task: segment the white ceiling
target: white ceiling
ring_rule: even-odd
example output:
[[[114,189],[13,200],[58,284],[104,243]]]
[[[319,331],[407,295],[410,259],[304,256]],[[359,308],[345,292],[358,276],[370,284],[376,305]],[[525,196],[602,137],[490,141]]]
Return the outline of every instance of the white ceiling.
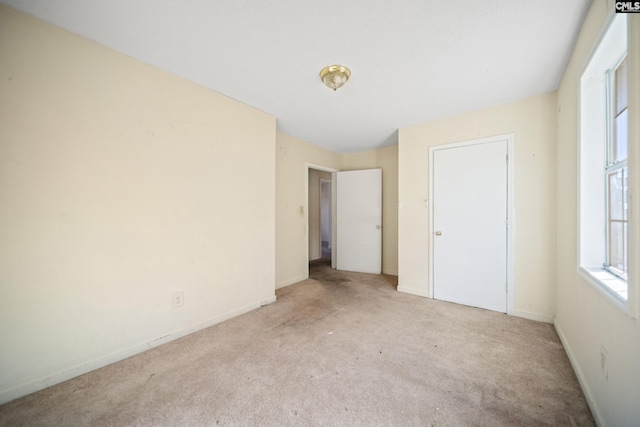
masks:
[[[552,91],[557,88],[579,29],[591,0],[322,0],[0,0],[35,16],[209,88],[276,116],[279,130],[333,151],[349,153],[397,143],[397,129],[431,120]],[[352,77],[345,87],[334,92],[324,86],[318,76],[320,69],[335,62],[351,67]]]

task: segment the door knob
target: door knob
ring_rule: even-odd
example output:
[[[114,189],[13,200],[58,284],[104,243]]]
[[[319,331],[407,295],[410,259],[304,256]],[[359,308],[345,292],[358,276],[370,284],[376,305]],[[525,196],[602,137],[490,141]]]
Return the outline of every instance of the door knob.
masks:
[[[442,234],[440,230],[436,231],[435,234],[436,236],[440,236]]]
[[[380,229],[382,227],[380,225],[376,225],[376,229]]]

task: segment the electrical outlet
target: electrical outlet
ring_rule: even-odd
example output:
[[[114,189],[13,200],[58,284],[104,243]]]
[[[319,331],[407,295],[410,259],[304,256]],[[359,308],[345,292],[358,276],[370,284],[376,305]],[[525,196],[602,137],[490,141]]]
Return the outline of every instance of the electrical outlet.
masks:
[[[608,379],[608,354],[607,349],[603,346],[601,346],[600,360],[601,370],[602,374],[605,379]]]
[[[183,306],[184,304],[184,291],[179,291],[181,292],[177,292],[172,295],[172,308],[178,308]]]

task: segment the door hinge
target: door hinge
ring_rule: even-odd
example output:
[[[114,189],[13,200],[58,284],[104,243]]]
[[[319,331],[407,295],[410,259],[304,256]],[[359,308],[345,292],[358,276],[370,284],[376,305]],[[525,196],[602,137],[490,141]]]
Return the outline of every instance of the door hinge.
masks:
[[[508,164],[509,156],[507,153],[505,157],[506,157],[505,161],[507,165]]]
[[[505,225],[508,230],[509,226],[509,220],[507,220],[509,219],[505,220]]]

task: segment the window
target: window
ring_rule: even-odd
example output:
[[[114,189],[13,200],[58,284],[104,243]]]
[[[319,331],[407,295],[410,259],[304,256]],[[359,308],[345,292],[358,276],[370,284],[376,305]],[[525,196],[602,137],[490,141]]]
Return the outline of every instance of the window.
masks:
[[[628,145],[628,81],[627,62],[626,56],[614,70],[607,73],[609,106],[607,121],[608,128],[607,139],[607,157],[605,169],[606,185],[606,223],[607,258],[604,266],[608,271],[625,280],[627,279],[628,269],[628,167],[627,163]]]
[[[580,270],[588,280],[614,302],[626,310],[628,297],[629,223],[628,136],[628,70],[626,57],[627,51],[627,17],[623,14],[616,14],[585,67],[580,80],[580,150],[579,165],[580,169],[579,244],[580,252],[579,256]]]

